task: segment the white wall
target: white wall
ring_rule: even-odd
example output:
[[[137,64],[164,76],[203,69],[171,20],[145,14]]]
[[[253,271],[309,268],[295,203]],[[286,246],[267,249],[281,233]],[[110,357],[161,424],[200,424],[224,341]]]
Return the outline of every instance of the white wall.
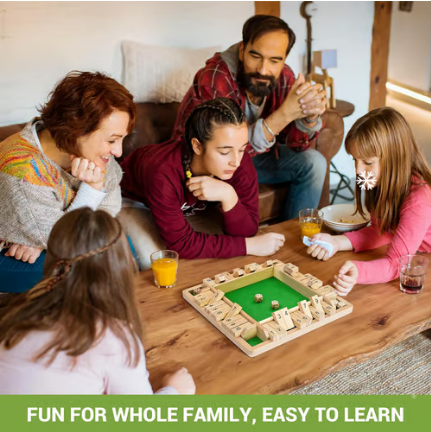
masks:
[[[430,91],[431,79],[431,2],[427,1],[421,2],[414,2],[413,7],[411,12],[404,12],[399,10],[398,6],[398,2],[394,2],[392,15],[389,57],[388,74],[390,79],[397,81],[424,91]]]
[[[121,81],[122,61],[120,46],[122,40],[137,40],[148,44],[197,48],[219,45],[226,48],[241,39],[242,26],[246,19],[254,14],[254,2],[201,2],[0,2],[0,126],[27,121],[36,114],[35,106],[44,101],[56,82],[71,70],[101,70]]]
[[[196,48],[219,45],[225,48],[241,39],[242,26],[246,19],[254,14],[254,2],[198,2],[0,2],[0,126],[26,121],[36,114],[35,106],[44,101],[56,82],[71,70],[103,70],[121,81],[122,65],[120,46],[122,40],[135,40],[150,44]],[[373,2],[347,2],[316,2],[317,14],[312,18],[313,32],[313,50],[337,49],[338,67],[329,72],[335,80],[337,98],[346,100],[355,104],[355,113],[345,120],[346,132],[356,119],[367,112],[369,95],[370,59],[371,35],[374,10]],[[287,61],[296,73],[303,70],[304,58],[306,51],[306,32],[305,21],[299,14],[300,2],[281,2],[281,17],[291,25],[297,36],[297,42]],[[354,177],[353,163],[342,149],[335,159],[336,166],[350,177]],[[336,175],[330,183],[339,181]]]
[[[355,112],[344,120],[346,133],[357,119],[368,112],[371,63],[371,52],[372,30],[374,15],[374,2],[361,1],[357,2],[342,1],[338,2],[319,2],[313,3],[317,10],[311,20],[312,24],[312,50],[337,49],[337,68],[328,70],[330,76],[334,78],[336,98],[350,102],[355,105]],[[286,62],[297,72],[304,72],[306,51],[306,21],[300,15],[299,10],[301,2],[292,2],[281,2],[281,16],[297,34],[296,43]],[[344,145],[333,160],[339,170],[351,178],[355,177],[354,165],[351,157],[346,154]],[[339,176],[331,174],[331,184],[338,183]]]

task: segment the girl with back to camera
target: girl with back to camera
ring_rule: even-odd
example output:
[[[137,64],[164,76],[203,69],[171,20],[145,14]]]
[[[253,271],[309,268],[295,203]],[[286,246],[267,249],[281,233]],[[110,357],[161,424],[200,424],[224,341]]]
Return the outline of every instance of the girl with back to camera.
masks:
[[[89,208],[83,208],[66,214],[54,226],[48,241],[43,280],[26,293],[0,295],[0,394],[153,394],[148,378],[142,341],[143,331],[134,295],[135,266],[127,240],[118,221],[103,210],[94,211]],[[191,376],[184,368],[164,379],[165,387],[158,393],[171,394],[194,394],[195,386]]]
[[[347,295],[356,283],[365,284],[383,283],[396,279],[399,274],[399,257],[418,252],[431,252],[431,170],[415,140],[412,131],[402,115],[392,108],[385,107],[374,110],[357,120],[347,135],[345,142],[346,150],[355,160],[356,173],[372,172],[377,180],[376,185],[372,190],[365,190],[364,204],[371,216],[371,225],[359,230],[336,236],[325,234],[318,234],[312,238],[330,242],[334,247],[334,254],[339,251],[353,250],[357,252],[374,249],[384,245],[388,245],[385,257],[371,261],[346,261],[335,277],[334,285],[340,295]],[[317,259],[328,260],[328,252],[315,244],[308,248],[307,252]],[[360,186],[356,184],[356,211],[364,215]]]

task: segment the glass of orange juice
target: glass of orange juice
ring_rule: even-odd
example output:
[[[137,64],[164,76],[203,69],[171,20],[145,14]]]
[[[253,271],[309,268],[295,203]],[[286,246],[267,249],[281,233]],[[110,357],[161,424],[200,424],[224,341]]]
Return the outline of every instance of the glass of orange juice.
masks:
[[[175,251],[165,250],[154,252],[151,256],[152,270],[153,270],[155,285],[159,288],[170,288],[174,286],[176,282],[178,265],[178,255]]]
[[[301,235],[304,236],[311,237],[316,234],[320,233],[322,227],[323,221],[323,212],[317,209],[304,209],[299,212],[299,219],[301,230]]]

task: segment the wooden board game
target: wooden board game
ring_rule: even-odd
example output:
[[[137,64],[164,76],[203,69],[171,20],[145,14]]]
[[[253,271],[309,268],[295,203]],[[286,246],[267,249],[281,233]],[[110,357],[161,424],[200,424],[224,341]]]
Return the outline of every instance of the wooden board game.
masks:
[[[200,284],[183,290],[183,297],[190,304],[245,353],[252,358],[351,313],[353,309],[353,305],[337,295],[333,287],[329,285],[323,286],[322,281],[311,275],[300,273],[298,267],[292,264],[286,264],[278,260],[268,260],[261,265],[254,263],[234,269],[232,273],[226,272],[216,275],[213,279],[207,278]]]

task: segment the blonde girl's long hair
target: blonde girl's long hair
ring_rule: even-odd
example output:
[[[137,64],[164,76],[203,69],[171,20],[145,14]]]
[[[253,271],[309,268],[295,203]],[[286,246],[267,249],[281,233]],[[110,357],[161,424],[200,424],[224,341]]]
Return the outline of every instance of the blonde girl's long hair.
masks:
[[[49,365],[60,351],[76,359],[94,345],[108,328],[124,343],[129,364],[137,365],[140,358],[140,342],[142,342],[142,326],[134,295],[135,285],[135,265],[127,240],[118,221],[103,210],[94,211],[89,208],[82,208],[65,214],[55,225],[49,237],[42,281],[29,291],[19,294],[0,296],[0,343],[7,349],[14,347],[31,331],[53,331],[53,337],[49,344],[35,356],[35,361],[47,355]]]
[[[373,110],[356,121],[346,136],[345,145],[346,150],[351,156],[353,151],[358,158],[363,159],[378,157],[380,165],[380,172],[378,184],[374,189],[365,191],[365,207],[369,212],[373,213],[381,233],[395,230],[399,223],[401,207],[408,196],[412,185],[431,185],[431,170],[415,140],[412,132],[406,120],[399,112],[392,108],[385,107]],[[356,211],[364,216],[365,212],[362,203],[360,186],[356,183]]]

